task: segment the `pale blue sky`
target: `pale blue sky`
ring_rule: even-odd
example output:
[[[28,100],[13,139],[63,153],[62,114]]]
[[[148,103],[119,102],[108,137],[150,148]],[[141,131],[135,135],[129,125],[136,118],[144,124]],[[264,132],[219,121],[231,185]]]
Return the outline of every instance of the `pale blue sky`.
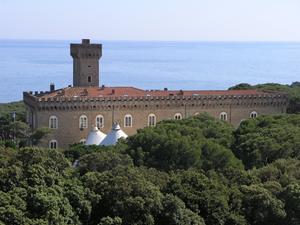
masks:
[[[100,40],[188,40],[211,41],[300,41],[300,0],[0,0],[0,39],[6,39],[10,38],[17,39],[80,39],[84,37]]]

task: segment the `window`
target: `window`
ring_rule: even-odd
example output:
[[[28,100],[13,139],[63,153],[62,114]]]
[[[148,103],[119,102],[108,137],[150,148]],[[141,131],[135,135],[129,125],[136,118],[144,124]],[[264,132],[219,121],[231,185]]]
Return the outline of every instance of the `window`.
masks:
[[[88,128],[88,120],[87,116],[83,115],[81,117],[80,115],[79,122],[79,128],[83,129]]]
[[[124,127],[132,127],[132,122],[133,124],[132,120],[133,120],[131,115],[130,114],[126,114],[128,115],[125,115],[124,120]]]
[[[104,117],[101,115],[97,115],[95,123],[97,128],[99,129],[104,127]]]
[[[197,111],[194,115],[195,116],[197,116],[201,113],[198,112]]]
[[[91,76],[88,76],[88,82],[90,83],[92,80]]]
[[[258,115],[257,112],[254,111],[250,113],[250,118],[257,118]]]
[[[49,148],[52,149],[57,149],[58,145],[57,141],[55,140],[51,140],[49,143]]]
[[[148,117],[148,126],[155,126],[156,124],[156,118],[155,114],[149,114]]]
[[[182,118],[182,117],[181,113],[177,113],[174,115],[174,119],[177,120],[181,120]]]
[[[227,121],[227,113],[226,112],[222,112],[221,114],[220,112],[220,119],[224,121]]]
[[[85,144],[86,140],[87,139],[81,139],[79,143],[84,144]]]
[[[58,129],[58,118],[55,116],[50,116],[49,121],[49,128],[52,129]]]

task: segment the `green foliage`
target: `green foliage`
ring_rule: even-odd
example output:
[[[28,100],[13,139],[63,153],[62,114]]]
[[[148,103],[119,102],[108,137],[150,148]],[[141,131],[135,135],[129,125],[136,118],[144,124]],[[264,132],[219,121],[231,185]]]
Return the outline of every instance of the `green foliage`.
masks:
[[[106,217],[102,218],[99,224],[100,225],[121,225],[122,223],[122,219],[119,217],[112,218],[110,217]]]
[[[12,113],[15,112],[16,114],[16,120],[19,121],[25,122],[26,114],[25,109],[25,105],[23,101],[18,101],[20,102],[2,103],[0,103],[0,117],[4,115],[8,115],[12,116]]]
[[[111,147],[75,145],[65,150],[54,150],[28,147],[20,148],[12,142],[12,148],[6,147],[11,144],[6,140],[0,143],[0,224],[21,224],[44,225],[54,224],[85,225],[205,225],[280,225],[285,224],[298,225],[300,221],[300,203],[299,115],[266,116],[246,121],[235,131],[229,124],[212,118],[206,114],[179,121],[163,121],[155,127],[141,130],[134,136]],[[22,133],[21,127],[17,137],[32,135],[31,133]],[[35,140],[47,132],[39,131]]]
[[[148,128],[138,131],[138,134],[133,136],[128,139],[128,148],[127,153],[132,156],[136,165],[144,165],[164,170],[181,169],[186,169],[200,162],[201,146],[201,141],[202,137],[198,135],[199,133],[197,129],[182,126],[175,124],[160,125],[154,128]],[[190,135],[184,135],[186,134],[192,134]]]
[[[83,174],[93,171],[102,172],[109,170],[111,170],[119,166],[130,167],[134,166],[133,165],[132,160],[128,155],[120,154],[117,153],[112,151],[103,151],[101,152],[93,153],[85,155],[84,156],[80,158],[80,162],[79,163],[78,168],[82,175]]]
[[[203,174],[199,173],[195,171],[185,171],[174,174],[167,187],[166,191],[171,193],[175,195],[184,201],[188,208],[202,216],[204,219],[206,224],[210,225],[217,224],[225,224],[227,218],[229,214],[230,209],[228,204],[229,200],[228,190],[223,184],[209,178]]]
[[[212,118],[206,114],[179,121],[168,121],[162,122],[155,127],[147,128],[139,130],[137,134],[128,138],[127,144],[128,146],[125,152],[131,156],[134,160],[135,165],[139,166],[143,165],[156,168],[162,170],[167,171],[179,169],[187,169],[193,167],[201,168],[205,170],[216,169],[223,169],[228,167],[241,168],[243,167],[241,163],[232,153],[228,148],[233,142],[233,128],[228,124]]]
[[[19,147],[24,147],[30,145],[37,145],[41,139],[50,133],[50,129],[43,127],[33,131],[31,129],[26,122],[26,117],[25,106],[23,102],[14,102],[12,103],[0,104],[0,146],[2,142],[6,147],[10,147],[14,148]],[[13,118],[13,111],[15,114],[15,118]]]
[[[260,167],[273,162],[278,159],[282,158],[295,157],[295,158],[300,156],[300,115],[279,115],[277,116],[262,116],[255,119],[244,121],[240,126],[235,133],[236,139],[233,147],[235,155],[242,160],[247,168]]]
[[[290,183],[285,189],[282,194],[282,198],[285,202],[285,207],[287,214],[286,218],[287,218],[286,224],[295,225],[300,224],[300,184],[298,183]]]
[[[192,211],[186,208],[186,207],[183,201],[179,198],[173,195],[169,194],[168,194],[163,198],[162,202],[163,206],[163,211],[161,214],[159,221],[160,221],[159,225],[167,225],[171,224],[178,225],[205,225],[204,219],[199,216],[199,215]]]
[[[238,84],[234,86],[229,88],[228,90],[245,90],[254,89],[254,87],[247,83],[241,83],[239,84]]]
[[[97,172],[90,172],[85,174],[82,179],[85,186],[89,187],[94,194],[101,196],[102,199],[92,200],[94,207],[91,216],[96,225],[101,219],[101,217],[105,217],[109,215],[113,215],[122,218],[124,225],[139,224],[151,225],[155,223],[155,215],[157,215],[162,207],[161,202],[162,195],[157,187],[141,176],[137,169],[120,167],[112,170],[101,173]]]
[[[50,132],[51,134],[51,129],[46,127],[42,127],[37,129],[32,133],[30,135],[30,140],[32,145],[38,145],[40,143],[41,139],[48,135]]]
[[[285,217],[286,217],[286,213],[284,209],[284,203],[280,200],[273,196],[271,192],[264,188],[260,185],[253,185],[249,186],[243,186],[241,190],[243,194],[243,206],[245,215],[250,224],[257,225],[271,224],[276,225],[276,224],[280,225]]]

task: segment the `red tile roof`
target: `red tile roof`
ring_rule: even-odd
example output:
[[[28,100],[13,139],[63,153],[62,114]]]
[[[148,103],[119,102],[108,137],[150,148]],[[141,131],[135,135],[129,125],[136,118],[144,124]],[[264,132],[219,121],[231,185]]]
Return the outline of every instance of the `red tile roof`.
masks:
[[[260,94],[264,93],[256,90],[144,90],[132,87],[102,87],[104,88],[98,87],[70,87],[66,88],[44,93],[37,96],[42,98],[73,97],[120,97],[124,97],[128,96],[131,97],[154,96],[170,96],[175,95],[173,96],[180,95],[186,96],[205,95],[251,95]]]

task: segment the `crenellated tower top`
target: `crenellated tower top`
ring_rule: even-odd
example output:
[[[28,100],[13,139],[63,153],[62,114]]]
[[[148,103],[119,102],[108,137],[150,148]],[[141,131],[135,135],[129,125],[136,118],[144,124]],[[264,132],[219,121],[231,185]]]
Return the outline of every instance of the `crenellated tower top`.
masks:
[[[82,44],[70,44],[70,52],[73,59],[73,87],[99,87],[99,60],[102,55],[102,44],[91,44],[89,39],[82,39]]]

